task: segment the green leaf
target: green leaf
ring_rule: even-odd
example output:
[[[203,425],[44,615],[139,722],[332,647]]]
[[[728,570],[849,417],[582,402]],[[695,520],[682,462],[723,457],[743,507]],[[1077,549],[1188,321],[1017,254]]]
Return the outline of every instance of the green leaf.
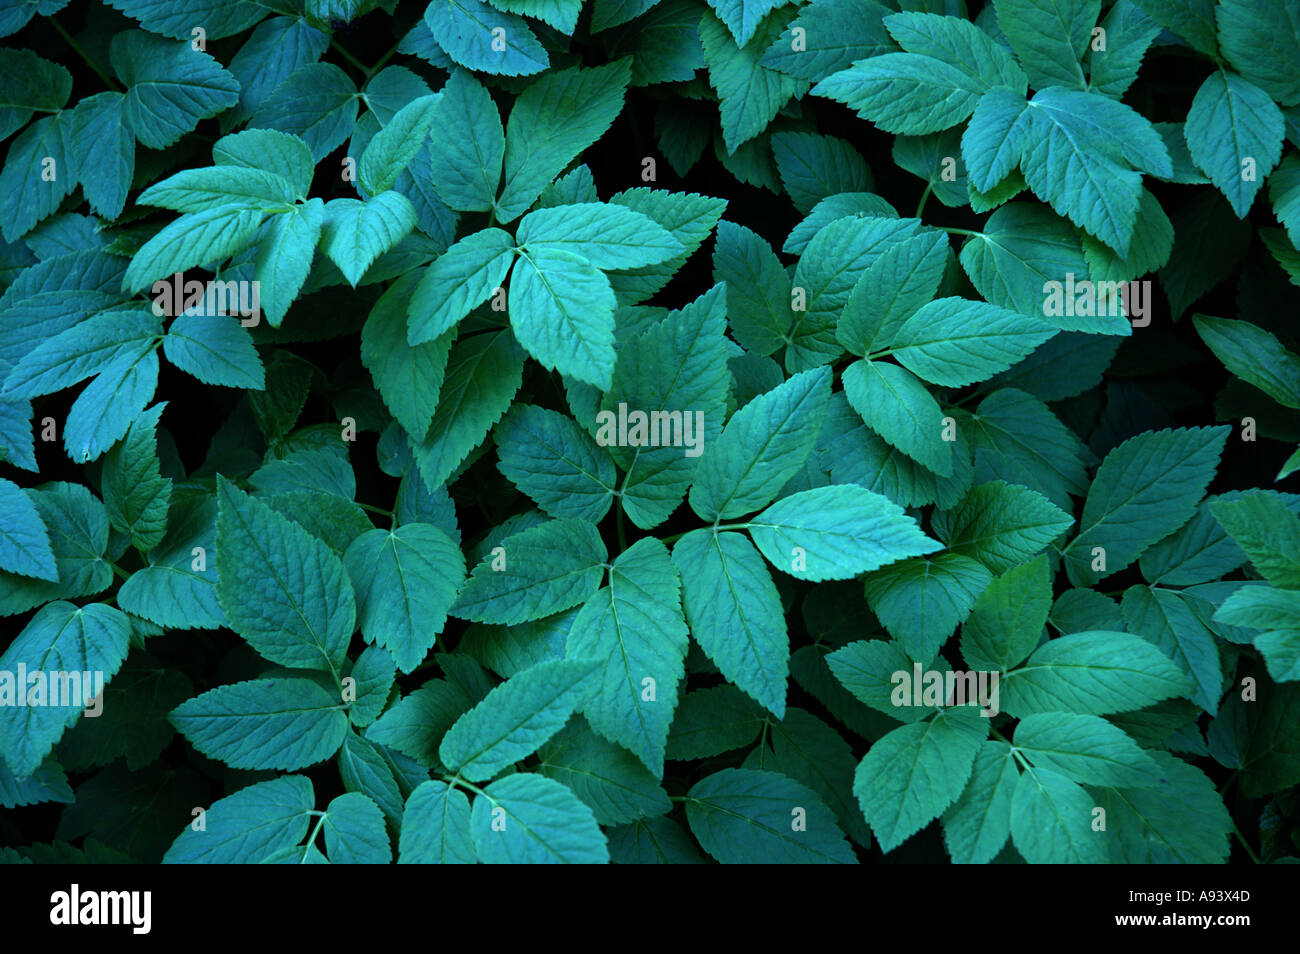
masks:
[[[55,212],[65,197],[76,188],[75,178],[68,174],[75,161],[69,120],[62,111],[34,122],[16,138],[10,146],[0,176],[0,210],[4,239],[11,244],[26,235],[35,225]],[[53,168],[56,176],[52,183],[42,177],[46,168]],[[53,159],[54,167],[47,166],[46,159]],[[58,177],[60,167],[65,173]]]
[[[777,387],[749,402],[731,417],[715,447],[704,457],[690,492],[690,505],[702,519],[729,518],[753,512],[768,503],[801,467],[815,445],[825,414],[832,379],[829,367],[801,372]]]
[[[322,827],[328,860],[334,864],[390,864],[393,858],[382,811],[372,799],[362,793],[350,792],[334,798],[327,806]]]
[[[0,510],[4,515],[0,525],[0,569],[14,573],[58,583],[59,576],[46,528],[32,500],[22,488],[8,480],[0,479]]]
[[[439,197],[452,208],[463,211],[486,211],[491,208],[499,185],[505,145],[505,133],[489,93],[470,73],[456,68],[449,78],[434,109],[434,126],[439,129],[456,129],[457,135],[441,135],[430,137],[428,146],[433,176],[432,185]]]
[[[904,509],[887,498],[855,485],[832,485],[788,495],[764,510],[749,522],[748,527],[756,545],[773,565],[797,578],[810,580],[849,579],[890,563],[940,549],[940,544],[926,536]]]
[[[605,740],[584,726],[580,720],[571,723],[541,749],[539,770],[546,776],[566,786],[591,808],[600,825],[624,824],[642,817],[666,814],[672,809],[672,803],[654,775],[634,756],[621,747]]]
[[[990,582],[975,602],[962,630],[961,653],[967,664],[977,669],[987,669],[1005,672],[1023,661],[1040,644],[1052,602],[1051,577],[1047,556],[1040,555],[1031,561],[1009,569]]]
[[[124,582],[117,595],[119,605],[124,611],[170,628],[183,629],[213,629],[225,624],[225,618],[217,597],[217,566],[210,558],[215,555],[217,506],[214,498],[205,497],[188,502],[173,500],[169,515],[169,529],[161,544],[148,555],[149,566],[136,571]]]
[[[51,758],[42,763],[33,775],[20,778],[14,775],[0,758],[0,807],[11,808],[50,802],[69,804],[74,802],[75,797],[61,766]]]
[[[439,96],[430,95],[416,98],[401,108],[383,128],[371,138],[361,156],[358,166],[358,178],[365,189],[372,197],[391,189],[401,173],[411,162],[424,143],[435,117]]]
[[[1241,548],[1261,575],[1275,586],[1300,590],[1300,517],[1285,506],[1277,495],[1265,491],[1253,490],[1234,501],[1222,500],[1209,506],[1215,518]]]
[[[1281,157],[1284,129],[1283,114],[1266,93],[1237,74],[1221,70],[1210,75],[1196,93],[1187,116],[1185,135],[1193,160],[1229,201],[1238,218],[1244,218],[1268,175]]]
[[[941,711],[928,721],[896,728],[875,742],[854,773],[854,793],[884,853],[891,851],[936,818],[958,798],[968,782],[977,752],[988,733],[988,723],[974,708],[952,707]]]
[[[981,743],[973,764],[969,782],[960,796],[945,812],[942,820],[945,844],[954,864],[984,864],[993,861],[1005,845],[1010,835],[1012,801],[1020,775],[1009,744],[1000,741],[986,740]]]
[[[869,191],[873,184],[868,165],[850,143],[839,138],[808,133],[782,132],[771,136],[773,153],[783,185],[798,211],[807,213],[823,198],[841,193]]]
[[[124,118],[142,144],[151,149],[163,149],[173,144],[201,121],[237,104],[239,84],[211,55],[191,48],[191,36],[180,42],[166,40],[138,31],[127,31],[113,37],[110,51],[113,68],[127,89],[123,109]]]
[[[253,341],[239,320],[229,315],[182,315],[171,323],[162,342],[163,352],[171,364],[207,384],[257,390],[265,390],[265,371]]]
[[[133,546],[142,553],[148,553],[162,541],[166,531],[172,480],[161,476],[157,454],[156,430],[166,402],[145,412],[131,424],[124,439],[112,448],[105,457],[101,489],[110,521],[114,528],[129,535]],[[50,557],[51,571],[54,563]]]
[[[1068,578],[1077,586],[1091,584],[1132,564],[1148,546],[1171,534],[1190,519],[1214,474],[1229,430],[1226,426],[1149,431],[1127,440],[1110,452],[1097,470],[1079,521],[1080,531],[1063,552]]]
[[[479,704],[459,718],[443,738],[439,748],[439,758],[447,768],[473,781],[488,780],[511,764],[531,754],[561,729],[592,688],[591,678],[597,667],[597,661],[568,659],[541,663],[516,675],[490,692]]]
[[[616,474],[613,462],[571,418],[560,413],[529,404],[516,404],[496,427],[495,434],[501,473],[553,517],[579,519],[597,522],[607,513],[616,489]]]
[[[923,379],[942,386],[958,387],[986,379],[1010,367],[1056,333],[1056,329],[1040,318],[1030,317],[983,302],[953,297],[938,299],[923,305],[896,330],[889,350],[899,362]]]
[[[587,600],[568,633],[565,653],[570,658],[599,660],[596,686],[580,709],[597,733],[633,752],[657,778],[662,776],[665,747],[677,702],[677,687],[685,673],[683,661],[688,648],[688,634],[681,610],[678,575],[665,546],[656,539],[646,537],[619,555],[610,569],[610,582]]]
[[[576,157],[600,137],[622,109],[624,92],[630,76],[630,64],[625,60],[592,69],[573,68],[548,73],[527,87],[516,100],[507,124],[504,160],[504,179],[500,197],[495,206],[498,222],[511,222],[528,209],[546,185]]]
[[[253,649],[275,663],[294,668],[327,670],[338,676],[355,624],[356,610],[354,592],[341,561],[325,544],[223,478],[218,481],[217,558],[218,575],[217,594],[229,624]]]
[[[579,256],[598,269],[627,269],[661,262],[679,255],[684,249],[680,242],[647,216],[616,204],[590,202],[539,209],[524,216],[517,227],[516,240],[529,256],[545,250],[568,252]]]
[[[936,513],[932,528],[938,537],[945,541],[950,551],[974,557],[995,573],[1002,573],[1032,557],[1073,524],[1072,517],[1041,495],[1021,485],[993,481],[973,487],[957,507]]]
[[[599,587],[608,553],[595,525],[585,520],[562,519],[550,521],[508,537],[474,568],[470,577],[461,588],[451,613],[459,618],[495,624],[510,625],[541,618],[586,601]]]
[[[1007,49],[974,23],[959,17],[923,12],[904,12],[887,16],[883,23],[905,52],[931,57],[968,74],[973,81],[987,88],[1007,87],[1022,95],[1026,92],[1028,80]]]
[[[946,235],[927,233],[909,238],[888,248],[860,277],[845,305],[836,328],[836,339],[851,353],[863,356],[890,344],[902,326],[923,306],[933,298],[939,287],[949,257]]]
[[[218,864],[259,863],[299,844],[307,835],[314,798],[311,781],[304,776],[292,775],[252,784],[213,803],[205,812],[205,828],[199,832],[187,825],[164,856],[163,862],[171,864]]]
[[[407,310],[418,281],[413,273],[399,279],[382,295],[371,311],[361,334],[361,357],[386,405],[403,428],[410,434],[423,436],[428,432],[437,406],[439,393],[444,382],[453,335],[443,334],[429,341],[408,347]]]
[[[1248,322],[1228,320],[1198,314],[1193,316],[1196,329],[1202,339],[1232,374],[1259,389],[1285,407],[1300,408],[1300,357],[1284,347],[1274,335]]]
[[[897,49],[881,19],[892,11],[872,0],[819,0],[800,8],[798,15],[771,45],[759,62],[763,66],[809,82],[815,82],[860,60]],[[803,29],[802,44],[795,43],[794,29]]]
[[[670,233],[683,246],[680,253],[660,263],[620,271],[609,275],[611,284],[621,303],[628,304],[643,301],[665,286],[707,238],[726,208],[726,200],[684,192],[671,192],[646,188],[624,190],[610,197],[610,203],[626,207],[653,220]]]
[[[1118,727],[1098,716],[1056,712],[1028,715],[1017,724],[1014,738],[1016,749],[1028,757],[1035,767],[1049,769],[1077,782],[1123,788],[1158,788],[1165,780],[1161,770],[1152,757]]]
[[[1168,864],[1181,863],[1220,864],[1228,860],[1232,821],[1212,781],[1200,770],[1165,752],[1153,751],[1148,754],[1163,776],[1163,784],[1155,788],[1123,789],[1112,787],[1098,791],[1097,805],[1107,812],[1109,859],[1112,863],[1145,864]]]
[[[6,138],[23,125],[37,112],[54,112],[64,108],[72,91],[72,77],[66,68],[43,58],[26,49],[4,49],[0,54],[0,128],[0,138]]]
[[[402,820],[398,859],[399,864],[474,864],[478,860],[471,834],[471,812],[469,800],[463,792],[449,787],[443,782],[433,780],[422,782],[407,799]]]
[[[724,221],[719,223],[713,258],[713,281],[726,283],[727,315],[733,334],[746,349],[760,355],[770,355],[786,343],[793,316],[790,309],[791,287],[789,276],[769,244],[755,233],[743,226]]]
[[[906,369],[884,362],[860,360],[849,366],[843,373],[844,392],[849,402],[869,428],[898,450],[940,476],[952,476],[954,472],[952,443],[942,440],[944,413],[924,385]]]
[[[564,785],[534,773],[519,773],[492,783],[473,802],[471,829],[479,860],[488,864],[529,864],[548,863],[603,864],[609,861],[607,842],[590,809]]]
[[[432,423],[422,439],[412,436],[411,450],[425,484],[432,488],[440,487],[482,441],[511,404],[522,381],[524,353],[508,330],[492,334],[479,334],[465,338],[452,347]]]
[[[425,271],[410,300],[407,341],[414,346],[433,340],[453,327],[473,309],[488,299],[504,280],[515,255],[514,243],[508,233],[496,228],[488,228],[470,235],[455,243]]]
[[[1105,32],[1105,49],[1089,51],[1088,59],[1089,88],[1108,96],[1120,99],[1137,78],[1144,55],[1160,32],[1160,27],[1135,0],[1118,0],[1099,25]]]
[[[1012,800],[1011,811],[1011,834],[1016,850],[1031,864],[1097,864],[1106,862],[1106,834],[1092,830],[1094,800],[1082,787],[1058,772],[1043,768],[1030,768],[1020,775]]]
[[[584,258],[570,252],[544,247],[521,252],[511,275],[508,306],[513,330],[521,345],[545,367],[606,390],[610,387],[615,362],[614,339],[614,313],[617,303],[608,279]]]
[[[81,184],[83,194],[95,212],[107,218],[114,218],[121,214],[134,177],[135,137],[125,118],[125,95],[115,92],[105,92],[82,98],[72,112],[69,142],[73,174]]]
[[[416,214],[410,202],[402,193],[388,190],[365,202],[347,198],[333,199],[325,205],[325,215],[321,231],[321,251],[337,265],[349,283],[355,287],[375,259],[393,247],[416,226]]]
[[[1085,495],[1088,484],[1084,461],[1091,460],[1091,454],[1075,434],[1042,402],[1028,393],[1012,388],[1003,388],[993,392],[981,402],[971,420],[970,438],[975,452],[975,481],[1001,480],[1022,484],[1044,495],[1060,508],[1071,507],[1070,495]]]
[[[789,670],[789,643],[780,598],[758,552],[742,534],[701,529],[687,533],[674,546],[672,556],[682,580],[682,597],[686,618],[693,637],[726,678],[780,718],[784,715],[787,677]]]
[[[1191,681],[1155,644],[1133,634],[1105,631],[1087,631],[1054,638],[1038,648],[1023,666],[1013,670],[1000,679],[1001,709],[1017,717],[1046,712],[1069,712],[1098,715],[1141,709],[1164,699],[1183,695],[1191,690]]]
[[[854,852],[837,825],[834,815],[823,803],[817,794],[803,785],[775,772],[725,768],[697,782],[686,795],[686,812],[691,831],[709,854],[724,864],[781,863],[810,864],[857,864]]]
[[[1167,654],[1193,682],[1195,687],[1190,695],[1193,701],[1212,714],[1216,712],[1223,692],[1222,665],[1215,635],[1200,619],[1184,597],[1178,592],[1161,588],[1134,586],[1125,591],[1121,605],[1127,630],[1141,635]]]
[[[312,679],[298,677],[254,680],[218,687],[192,699],[173,710],[169,719],[198,751],[238,769],[298,769],[326,760],[338,750],[347,731],[348,719],[340,695],[329,692]]]
[[[886,53],[856,63],[823,79],[812,88],[812,93],[843,103],[886,132],[907,135],[919,135],[941,131],[961,122],[971,115],[985,86],[966,71],[931,57],[912,53]]]
[[[215,165],[208,167],[185,169],[145,190],[137,199],[139,203],[161,207],[184,213],[197,213],[229,205],[270,212],[283,210],[305,196],[298,194],[291,183],[281,176],[271,172],[226,165]]]
[[[711,10],[704,13],[699,22],[699,34],[710,84],[718,95],[723,139],[727,152],[732,155],[744,144],[760,134],[790,99],[806,91],[807,83],[764,66],[759,62],[782,30],[780,13],[774,13],[765,18],[744,45],[738,44],[725,24]]]
[[[928,665],[958,624],[966,618],[979,595],[990,582],[992,575],[983,565],[972,559],[957,554],[941,553],[932,558],[904,560],[871,574],[866,581],[865,594],[872,611],[912,658]]]
[[[1214,8],[1220,41],[1225,57],[1241,75],[1259,87],[1280,104],[1290,107],[1300,102],[1300,88],[1291,66],[1300,55],[1300,13],[1292,5],[1270,3],[1265,0],[1225,0]]]
[[[550,64],[546,51],[523,19],[497,10],[480,0],[434,0],[426,8],[424,18],[435,40],[454,62],[470,69],[506,76],[528,75],[542,71]]]
[[[403,673],[410,673],[422,662],[445,625],[448,611],[455,600],[457,589],[465,575],[465,559],[457,543],[440,528],[415,522],[387,530],[370,530],[353,540],[342,558],[356,592],[358,617],[364,636],[390,652]]]
[[[93,673],[101,674],[105,683],[119,670],[128,651],[131,628],[128,617],[116,608],[95,602],[80,607],[59,599],[41,607],[0,657],[0,697],[0,752],[9,769],[20,778],[33,774],[68,728],[76,722],[103,684]],[[20,666],[29,675],[26,685],[16,685]],[[27,703],[18,706],[16,693],[23,693]]]
[[[269,129],[249,129],[220,138],[212,147],[213,162],[218,166],[239,168],[273,173],[291,183],[294,195],[300,198],[307,196],[312,183],[315,163],[310,149],[301,138],[287,133]]]
[[[260,130],[276,130],[299,137],[309,148],[314,161],[319,162],[345,142],[352,133],[356,120],[359,96],[355,83],[340,67],[331,63],[309,63],[299,68],[280,84],[252,114],[248,123]]]
[[[265,309],[268,321],[273,327],[281,324],[290,306],[301,290],[309,274],[313,257],[326,219],[326,206],[320,199],[314,198],[286,213],[275,216],[269,223],[268,233],[261,242],[254,265],[254,279],[266,293]]]
[[[998,23],[1029,77],[1030,84],[1036,89],[1053,86],[1086,87],[1080,62],[1091,38],[1091,31],[1100,13],[1101,0],[993,0]]]
[[[725,683],[714,687],[688,692],[683,696],[671,723],[666,753],[670,760],[689,760],[707,758],[749,745],[756,739],[763,724],[763,712],[754,702],[734,686]]]
[[[194,267],[222,262],[246,246],[253,237],[262,219],[262,211],[227,205],[196,213],[183,215],[164,228],[143,245],[133,256],[122,283],[122,290],[134,294],[157,281]]]

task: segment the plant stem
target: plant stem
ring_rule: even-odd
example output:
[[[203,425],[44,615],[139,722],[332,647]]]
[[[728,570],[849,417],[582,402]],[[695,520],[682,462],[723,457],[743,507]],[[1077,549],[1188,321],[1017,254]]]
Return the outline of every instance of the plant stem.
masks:
[[[1234,820],[1233,825],[1234,832],[1243,848],[1254,863],[1259,864],[1261,863],[1259,858],[1248,843]]]
[[[330,44],[331,48],[341,55],[344,59],[361,72],[363,76],[363,86],[365,81],[369,76],[369,68],[331,37]]]
[[[398,50],[401,44],[401,40],[392,47],[372,66],[366,71],[365,82],[368,82],[389,60]]]
[[[921,196],[915,214],[915,218],[920,219],[927,201],[933,190],[933,179],[927,183],[926,187]]]
[[[393,519],[393,512],[380,507],[375,506],[360,502],[356,502],[358,506],[365,510],[388,517],[390,520]]]

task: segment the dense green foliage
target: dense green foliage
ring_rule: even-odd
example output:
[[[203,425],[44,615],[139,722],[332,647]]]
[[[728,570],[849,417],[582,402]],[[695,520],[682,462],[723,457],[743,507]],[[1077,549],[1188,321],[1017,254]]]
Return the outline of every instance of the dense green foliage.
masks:
[[[641,0],[10,0],[0,15],[0,621],[0,859],[11,862],[1200,862],[1300,860],[1300,383],[1300,0]],[[59,673],[88,674],[80,695],[58,697]]]

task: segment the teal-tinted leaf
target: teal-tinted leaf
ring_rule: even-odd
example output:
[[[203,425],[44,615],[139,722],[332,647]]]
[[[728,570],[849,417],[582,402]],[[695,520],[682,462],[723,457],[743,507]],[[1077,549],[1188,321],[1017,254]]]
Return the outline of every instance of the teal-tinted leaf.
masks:
[[[961,643],[962,656],[970,667],[1005,672],[1023,661],[1039,645],[1052,603],[1050,568],[1045,554],[1030,561],[1011,568],[991,581],[976,600],[963,628]]]
[[[471,812],[469,800],[463,792],[449,787],[443,782],[434,780],[424,782],[412,792],[405,804],[400,835],[398,864],[474,864],[478,858],[471,834]]]
[[[549,66],[549,56],[524,19],[498,10],[479,0],[434,0],[426,8],[424,18],[436,42],[457,63],[467,68],[500,75],[515,76],[537,73]]]
[[[323,826],[326,855],[332,864],[390,864],[393,858],[382,811],[372,799],[361,793],[349,792],[333,799],[326,808]]]
[[[1014,716],[1057,711],[1099,715],[1136,710],[1191,691],[1191,680],[1153,643],[1133,634],[1104,631],[1088,631],[1054,638],[1036,650],[1022,667],[1011,671],[1000,680],[1001,708]]]
[[[1021,774],[1012,799],[1011,812],[1011,835],[1016,849],[1030,864],[1096,864],[1106,862],[1106,833],[1092,830],[1094,799],[1079,785],[1058,772],[1043,768],[1030,768]]]
[[[1022,95],[1026,92],[1028,80],[1009,51],[979,26],[959,16],[943,15],[936,12],[915,12],[906,10],[902,13],[889,15],[884,19],[885,27],[906,52],[930,57],[966,73],[978,84],[987,88],[1007,87]]]
[[[111,44],[111,61],[115,71],[127,89],[122,113],[140,142],[153,150],[170,146],[202,121],[238,103],[239,83],[210,54],[192,49],[190,38],[179,42],[166,40],[137,30],[116,34]]]
[[[688,634],[680,606],[678,574],[664,545],[647,537],[620,554],[611,568],[609,584],[587,600],[567,636],[567,657],[598,660],[595,687],[581,709],[595,731],[635,754],[657,776],[662,776],[665,747],[677,702],[677,687],[685,672],[683,663],[688,647]]]
[[[918,135],[941,131],[966,119],[974,109],[985,86],[964,71],[931,57],[910,53],[886,53],[857,63],[820,81],[811,92],[843,103],[885,131],[897,134]]]
[[[217,570],[215,558],[217,508],[214,499],[205,497],[187,502],[173,501],[169,514],[168,532],[162,543],[148,556],[149,566],[136,571],[124,582],[117,595],[119,606],[127,612],[170,628],[212,629],[224,624],[224,615],[217,597]]]
[[[1151,642],[1174,661],[1193,683],[1195,687],[1190,695],[1193,701],[1212,714],[1216,712],[1223,690],[1222,664],[1215,634],[1199,619],[1193,608],[1180,593],[1169,589],[1134,586],[1125,591],[1122,602],[1125,628]]]
[[[808,213],[821,199],[841,193],[870,191],[873,183],[867,164],[851,144],[842,139],[808,133],[782,132],[771,136],[772,150],[783,185],[798,211]]]
[[[975,759],[968,784],[960,796],[943,815],[944,842],[955,864],[982,864],[991,862],[1002,849],[1010,835],[1012,801],[1020,775],[1009,745],[1002,741],[987,740],[982,742]]]
[[[1229,429],[1225,427],[1177,429],[1147,432],[1129,439],[1109,453],[1096,473],[1079,521],[1080,531],[1067,547],[1064,556],[1067,572],[1074,585],[1089,585],[1133,563],[1147,547],[1175,531],[1190,518],[1215,472]]]
[[[0,177],[0,211],[3,215],[3,237],[8,242],[13,242],[25,235],[38,223],[55,212],[65,197],[75,189],[76,180],[69,172],[74,166],[69,114],[59,112],[31,123],[10,145]],[[46,169],[53,169],[56,177],[51,181],[44,177]],[[64,170],[63,176],[57,175],[60,168]],[[46,159],[53,160],[53,166],[49,166]]]
[[[58,741],[121,666],[129,648],[130,624],[125,614],[113,607],[97,603],[79,606],[60,600],[42,606],[0,657],[0,697],[6,701],[0,708],[0,752],[9,769],[20,778],[34,773]],[[16,678],[21,667],[28,675],[27,684],[18,687]],[[17,693],[25,693],[26,704],[17,705]]]
[[[291,183],[296,196],[305,198],[313,182],[314,162],[311,150],[300,137],[285,132],[260,128],[247,130],[222,137],[212,147],[213,162],[219,166],[230,166],[273,173]]]
[[[387,406],[402,427],[410,434],[423,436],[429,430],[444,380],[453,336],[445,333],[427,342],[408,347],[407,332],[407,308],[417,283],[415,274],[407,274],[397,281],[384,293],[371,311],[361,334],[361,357]]]
[[[124,439],[110,450],[105,458],[101,487],[110,522],[118,531],[129,534],[134,547],[142,553],[150,552],[161,542],[165,534],[172,480],[161,476],[157,454],[156,429],[164,407],[164,403],[144,413],[131,424]]]
[[[164,863],[205,863],[214,864],[259,863],[286,849],[291,849],[306,837],[314,801],[313,789],[309,778],[293,775],[252,784],[212,804],[205,813],[205,830],[198,831],[189,826],[179,835],[163,859]]]
[[[893,446],[940,476],[951,476],[954,471],[952,443],[942,439],[944,413],[924,385],[907,370],[886,362],[860,360],[850,365],[843,374],[844,392],[849,402],[869,428]]]
[[[1129,789],[1160,787],[1165,780],[1162,771],[1152,757],[1118,727],[1098,716],[1058,712],[1033,714],[1025,717],[1017,724],[1014,738],[1016,749],[1026,755],[1035,767],[1050,769],[1076,782]]]
[[[687,760],[707,758],[748,745],[756,739],[763,724],[763,712],[755,703],[734,686],[723,684],[711,688],[692,691],[684,695],[673,718],[667,746],[667,757],[676,760]]]
[[[957,507],[935,514],[933,531],[947,543],[949,550],[977,559],[995,573],[1001,573],[1019,564],[1040,551],[1074,522],[1070,516],[1041,495],[1021,485],[995,481],[974,486]]]
[[[358,108],[358,93],[355,83],[339,66],[329,63],[309,63],[296,70],[272,92],[250,117],[250,125],[261,129],[276,130],[296,136],[306,143],[315,161],[319,161],[344,143],[353,132]]]
[[[686,795],[687,817],[692,832],[709,854],[724,864],[781,863],[854,864],[858,861],[836,822],[834,815],[823,803],[817,794],[803,785],[775,772],[725,768],[696,783]]]
[[[1258,388],[1285,407],[1300,408],[1300,357],[1284,347],[1274,335],[1248,322],[1222,319],[1197,314],[1193,318],[1198,333],[1223,364],[1238,378]]]
[[[1037,89],[1052,86],[1087,87],[1080,64],[1100,12],[1101,0],[993,0],[998,22],[1029,77],[1030,83]]]
[[[230,624],[255,650],[272,661],[288,667],[329,670],[337,676],[355,625],[356,612],[354,592],[341,561],[327,546],[294,523],[221,478],[218,483],[219,515],[217,521],[218,598]]]
[[[164,353],[170,363],[207,384],[261,390],[265,388],[265,372],[253,341],[239,320],[230,315],[182,315],[170,325],[162,343]]]
[[[567,787],[591,808],[598,822],[603,825],[623,824],[644,817],[665,814],[671,810],[672,803],[654,775],[631,753],[594,733],[576,719],[545,745],[539,754],[541,773]]]
[[[784,616],[776,588],[758,552],[741,534],[697,529],[683,536],[673,548],[673,560],[681,576],[684,611],[693,636],[726,678],[779,717],[784,714],[789,658],[789,645]]]
[[[839,342],[852,353],[863,356],[888,346],[900,329],[919,309],[932,299],[940,284],[949,257],[946,235],[926,232],[892,245],[862,274],[845,304],[835,332]]]
[[[338,267],[350,284],[355,287],[375,259],[390,249],[415,227],[416,217],[410,202],[403,194],[390,189],[365,202],[345,198],[331,200],[325,207],[325,215],[321,231],[321,249]]]
[[[486,301],[503,282],[515,254],[514,243],[508,233],[493,227],[474,233],[455,243],[425,271],[410,300],[407,340],[414,346],[433,340],[451,328],[474,308]]]
[[[134,176],[135,138],[125,118],[125,96],[116,92],[105,92],[83,98],[74,109],[69,134],[72,171],[93,211],[107,218],[114,218],[121,213]]]
[[[1195,95],[1187,116],[1185,135],[1193,160],[1230,202],[1238,218],[1244,218],[1268,175],[1280,159],[1284,133],[1283,114],[1265,92],[1235,73],[1220,70],[1207,78]]]
[[[937,817],[957,799],[967,784],[977,752],[988,733],[988,722],[972,707],[954,707],[942,710],[926,722],[896,728],[875,742],[854,773],[854,792],[883,852],[891,851]]]
[[[57,583],[59,576],[53,553],[50,548],[49,534],[33,502],[22,488],[8,480],[0,479],[0,540],[0,569]]]
[[[434,644],[465,573],[464,558],[458,546],[442,529],[418,523],[399,526],[389,531],[371,530],[359,536],[348,548],[342,559],[356,590],[359,621],[364,635],[390,652],[403,672],[413,672]]]
[[[450,769],[473,781],[489,780],[507,766],[531,754],[561,729],[591,690],[596,661],[570,659],[542,663],[518,674],[496,688],[471,710],[460,717],[443,738],[439,748],[439,759]]]
[[[340,695],[330,693],[314,680],[306,678],[280,678],[254,680],[218,687],[192,699],[173,710],[170,720],[197,750],[211,758],[220,759],[234,768],[295,770],[327,759],[337,751],[347,731],[348,719]]]
[[[470,577],[461,588],[458,599],[450,611],[459,618],[497,624],[511,625],[544,617],[586,601],[599,587],[608,553],[594,524],[584,520],[564,519],[550,521],[507,538],[475,567]]]
[[[762,66],[811,82],[815,82],[860,60],[897,49],[881,21],[891,10],[871,0],[820,0],[800,8],[799,14],[759,60]],[[803,35],[793,33],[797,29],[803,29]]]
[[[797,578],[810,580],[847,579],[875,570],[886,564],[937,550],[941,545],[927,537],[901,507],[889,499],[854,485],[831,485],[790,495],[769,506],[747,524],[756,545],[774,566]]]
[[[134,254],[123,281],[123,290],[133,293],[140,291],[157,281],[194,267],[222,262],[247,245],[254,235],[262,218],[262,211],[227,205],[192,214],[183,215],[158,232]]]
[[[501,472],[552,517],[599,521],[607,512],[616,487],[614,463],[572,419],[560,413],[532,405],[522,404],[515,406],[497,426],[495,433]]]
[[[416,98],[404,106],[369,141],[358,163],[358,179],[370,195],[377,195],[393,187],[398,177],[411,162],[424,143],[434,119],[439,96],[431,95]]]
[[[216,165],[208,167],[185,169],[145,190],[138,198],[138,202],[184,213],[201,212],[227,205],[235,205],[268,212],[281,210],[303,196],[296,194],[292,183],[275,173],[229,166]]]
[[[609,862],[608,844],[590,809],[567,788],[558,782],[533,773],[521,773],[493,782],[474,801],[471,819],[471,831],[480,861],[489,864],[531,864],[546,863],[601,864]]]
[[[724,221],[719,224],[713,256],[713,275],[715,282],[726,282],[727,317],[735,338],[748,350],[761,355],[771,354],[787,342],[793,315],[790,310],[791,288],[789,276],[768,243],[755,233],[743,226]]]
[[[479,334],[468,337],[452,347],[432,423],[422,440],[412,436],[411,450],[424,482],[430,487],[440,487],[487,435],[512,402],[522,380],[524,353],[508,330],[493,334]]]
[[[808,86],[805,82],[761,65],[760,60],[782,30],[780,13],[771,14],[759,24],[752,36],[744,45],[738,45],[725,24],[711,10],[704,13],[699,22],[699,34],[711,85],[718,94],[723,138],[727,152],[734,154],[740,146],[758,136],[792,97],[803,93]]]
[[[292,303],[302,288],[310,272],[313,257],[326,220],[326,206],[320,199],[314,198],[288,212],[274,216],[267,227],[267,233],[260,244],[254,267],[254,279],[264,291],[267,320],[273,326],[279,326]]]
[[[622,109],[624,92],[629,78],[630,64],[626,60],[591,69],[574,68],[547,73],[523,91],[515,102],[507,122],[502,191],[496,207],[498,222],[511,222],[529,208],[546,185],[578,155],[602,135]]]
[[[828,367],[801,372],[768,393],[757,397],[732,415],[717,443],[704,458],[690,493],[690,505],[703,519],[734,517],[753,512],[770,501],[803,464],[817,440],[830,392],[831,375]]]
[[[525,216],[519,224],[515,239],[530,256],[541,250],[554,250],[574,253],[598,269],[625,269],[658,263],[674,257],[684,251],[681,243],[647,216],[617,204],[590,202],[537,210]]]
[[[16,776],[7,766],[0,758],[0,807],[12,808],[49,802],[70,803],[74,802],[74,795],[60,764],[52,758],[42,763],[33,774],[23,777]]]
[[[915,660],[928,664],[934,658],[943,643],[970,612],[977,598],[993,577],[988,570],[974,559],[957,554],[941,553],[929,559],[904,560],[871,574],[866,581],[865,594],[872,611],[890,633]]]
[[[522,252],[514,267],[509,288],[509,309],[513,329],[520,344],[545,367],[604,389],[610,386],[615,360],[613,339],[615,296],[607,278],[583,258],[570,252],[547,248],[537,248]]]
[[[890,350],[897,360],[923,379],[942,386],[956,387],[980,381],[1008,368],[1056,333],[1056,329],[1041,318],[1027,316],[986,303],[959,298],[941,298],[923,305],[898,328],[892,339]]]
[[[1236,500],[1221,500],[1209,506],[1214,517],[1244,552],[1261,575],[1275,586],[1300,590],[1300,517],[1283,503],[1280,497],[1270,492],[1253,490]]]

